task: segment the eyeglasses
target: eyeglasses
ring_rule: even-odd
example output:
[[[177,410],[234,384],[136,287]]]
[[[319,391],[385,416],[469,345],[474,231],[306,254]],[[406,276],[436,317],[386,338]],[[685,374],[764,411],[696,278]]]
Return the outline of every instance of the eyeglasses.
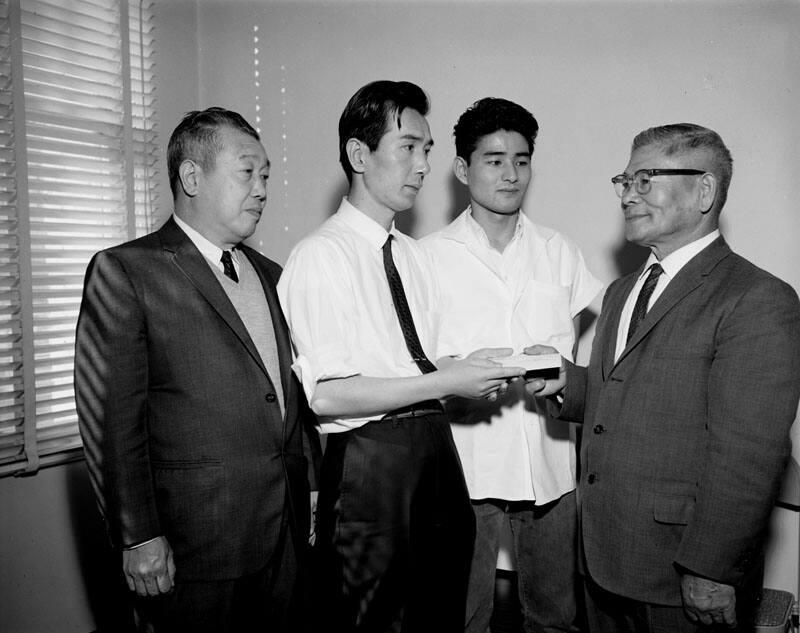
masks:
[[[611,179],[618,197],[622,198],[633,183],[636,192],[641,195],[645,195],[651,191],[651,179],[653,176],[666,175],[696,175],[705,174],[705,171],[693,169],[642,169],[635,172],[633,176],[622,174],[616,176]]]

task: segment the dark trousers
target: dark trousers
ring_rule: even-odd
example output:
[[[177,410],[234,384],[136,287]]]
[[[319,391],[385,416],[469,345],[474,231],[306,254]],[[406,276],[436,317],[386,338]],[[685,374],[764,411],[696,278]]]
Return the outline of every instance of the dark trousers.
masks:
[[[305,622],[308,611],[298,574],[298,559],[290,537],[287,533],[284,545],[269,564],[256,573],[230,580],[212,581],[177,581],[171,593],[153,598],[137,598],[136,609],[139,630],[149,633],[241,633],[258,632],[302,633],[309,630]]]
[[[339,632],[462,632],[470,562],[475,532],[474,517],[446,415],[438,413],[421,417],[375,421],[352,431],[328,436],[322,468],[318,512],[317,555],[321,620],[316,629]]]

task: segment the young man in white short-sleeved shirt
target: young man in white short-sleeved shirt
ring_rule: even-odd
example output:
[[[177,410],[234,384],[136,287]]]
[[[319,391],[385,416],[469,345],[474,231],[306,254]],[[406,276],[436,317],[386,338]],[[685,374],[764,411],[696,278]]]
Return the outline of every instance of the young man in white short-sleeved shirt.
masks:
[[[458,356],[478,347],[511,347],[517,354],[536,344],[549,345],[571,359],[576,341],[576,318],[601,289],[601,284],[590,274],[576,245],[553,230],[534,224],[519,210],[531,178],[531,161],[538,125],[534,117],[521,106],[503,99],[488,98],[478,101],[462,115],[454,129],[457,153],[454,165],[455,177],[469,188],[471,205],[448,226],[422,241],[434,260],[444,303],[438,354]],[[533,391],[538,383],[518,381],[494,401],[452,402],[453,430],[477,520],[477,533],[469,586],[466,631],[485,633],[492,615],[496,565],[503,523],[509,520],[513,541],[512,557],[517,574],[525,631],[576,631],[576,564],[575,443],[568,424],[552,420]]]

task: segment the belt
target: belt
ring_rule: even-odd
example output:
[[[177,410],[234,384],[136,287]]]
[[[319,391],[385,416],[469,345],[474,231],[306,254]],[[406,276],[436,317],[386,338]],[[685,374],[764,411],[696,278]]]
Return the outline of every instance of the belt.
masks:
[[[440,401],[436,400],[426,400],[391,411],[382,417],[381,420],[387,420],[422,417],[430,415],[443,413],[443,407]]]

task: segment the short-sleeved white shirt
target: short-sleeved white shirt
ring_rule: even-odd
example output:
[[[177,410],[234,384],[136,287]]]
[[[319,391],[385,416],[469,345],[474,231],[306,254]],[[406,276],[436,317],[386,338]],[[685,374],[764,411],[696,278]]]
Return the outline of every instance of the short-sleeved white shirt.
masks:
[[[518,354],[526,347],[537,343],[553,346],[566,358],[571,358],[575,338],[573,318],[591,302],[603,286],[588,270],[577,246],[556,232],[533,223],[520,213],[514,238],[501,254],[493,248],[468,209],[448,226],[422,240],[421,244],[433,257],[443,300],[437,356],[464,355],[483,347],[510,347]],[[526,393],[520,381],[497,401],[458,401],[464,408],[453,407],[453,433],[472,499],[534,500],[542,506],[575,488],[575,442],[569,424],[548,418],[544,404]]]

